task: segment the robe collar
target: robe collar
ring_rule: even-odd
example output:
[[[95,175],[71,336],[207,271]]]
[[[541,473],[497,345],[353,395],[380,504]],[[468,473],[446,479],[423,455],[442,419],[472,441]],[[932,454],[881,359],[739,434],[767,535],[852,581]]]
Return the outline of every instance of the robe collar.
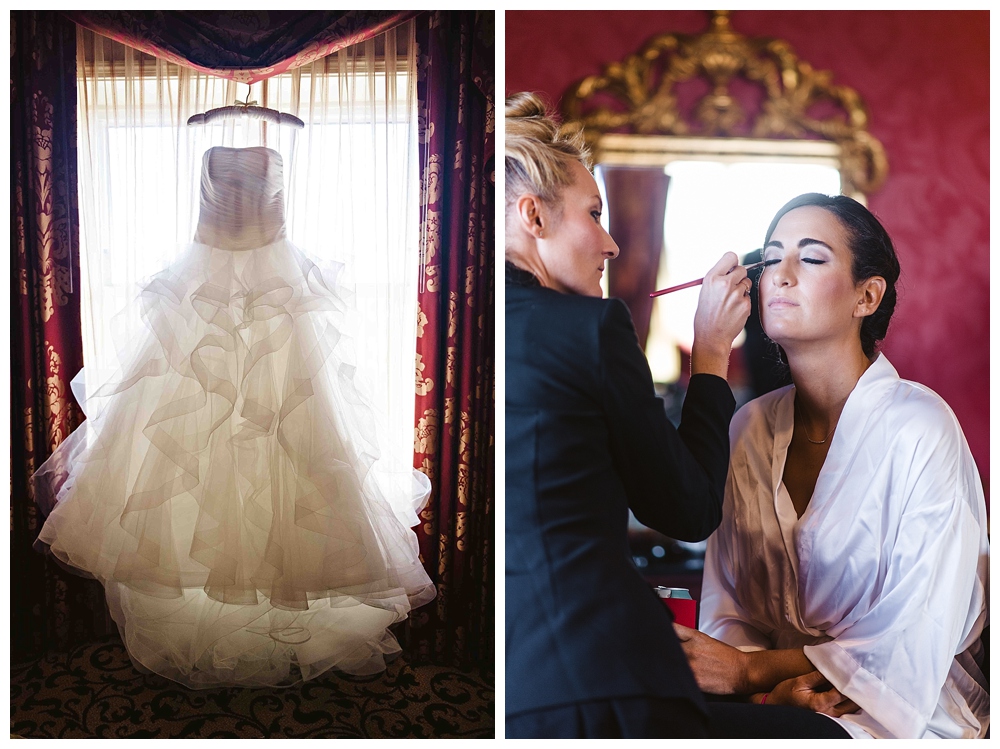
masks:
[[[837,486],[850,466],[870,427],[870,423],[882,400],[889,396],[900,379],[896,371],[881,353],[862,375],[846,401],[825,460],[818,477],[809,504],[801,517],[797,518],[786,490],[781,489],[783,472],[794,427],[794,410],[795,388],[791,385],[776,404],[773,439],[771,499],[783,543],[797,588],[799,584],[799,543],[800,533],[830,497],[835,495]],[[801,627],[817,635],[824,634],[807,626],[800,620]]]
[[[817,480],[812,499],[800,521],[808,516],[817,499],[821,504],[823,497],[828,495],[850,463],[870,427],[870,419],[884,398],[888,397],[900,380],[898,373],[885,356],[880,352],[876,359],[862,375],[846,401],[831,442],[825,461]],[[776,491],[781,482],[786,458],[794,427],[794,411],[795,387],[791,385],[776,405],[772,467],[772,485]]]

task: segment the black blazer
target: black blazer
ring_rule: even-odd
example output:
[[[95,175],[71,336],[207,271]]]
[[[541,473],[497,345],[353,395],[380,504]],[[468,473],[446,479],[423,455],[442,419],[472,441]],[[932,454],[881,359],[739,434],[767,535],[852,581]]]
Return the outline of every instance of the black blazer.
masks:
[[[671,626],[671,615],[633,564],[627,540],[628,508],[641,522],[673,538],[692,541],[706,538],[719,525],[729,456],[728,426],[736,404],[726,381],[710,374],[691,377],[678,431],[670,423],[658,398],[628,310],[621,300],[568,295],[540,287],[532,275],[509,266],[506,289],[506,683],[506,715],[572,703],[631,696],[687,698],[704,713],[705,705]]]

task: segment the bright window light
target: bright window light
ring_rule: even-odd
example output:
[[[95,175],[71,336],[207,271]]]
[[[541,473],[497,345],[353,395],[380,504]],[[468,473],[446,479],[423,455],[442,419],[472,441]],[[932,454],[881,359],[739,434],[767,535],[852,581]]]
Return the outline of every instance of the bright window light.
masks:
[[[405,71],[392,76],[376,69],[371,82],[351,73],[315,79],[303,75],[296,96],[312,104],[299,113],[306,124],[305,129],[271,128],[267,144],[283,156],[288,239],[318,261],[343,264],[338,280],[346,284],[358,313],[354,344],[362,392],[389,418],[387,455],[408,467],[412,461],[413,373],[416,340],[419,216],[415,102],[404,94],[415,83]],[[121,80],[110,99],[129,104],[128,115],[115,118],[108,103],[97,103],[88,139],[94,159],[88,181],[80,184],[84,354],[87,392],[93,392],[116,372],[119,362],[113,319],[136,295],[140,282],[169,265],[192,240],[199,210],[197,199],[203,152],[212,145],[243,147],[260,145],[260,126],[257,121],[229,120],[179,132],[156,116],[161,105],[184,98],[177,71],[139,81],[140,97]],[[269,97],[262,97],[262,83],[255,84],[246,97],[281,111],[290,111],[293,97],[291,73],[268,79]],[[205,107],[221,106],[232,100],[215,97]],[[107,75],[96,78],[103,84],[115,79]]]

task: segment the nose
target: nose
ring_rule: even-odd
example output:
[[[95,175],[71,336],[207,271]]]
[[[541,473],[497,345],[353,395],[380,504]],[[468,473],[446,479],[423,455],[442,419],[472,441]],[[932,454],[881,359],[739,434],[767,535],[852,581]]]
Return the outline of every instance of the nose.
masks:
[[[615,259],[619,254],[619,247],[612,237],[605,230],[606,242],[602,254],[609,259]]]
[[[794,279],[792,278],[791,265],[789,262],[783,260],[767,268],[770,272],[770,281],[773,286],[787,286],[792,284]]]

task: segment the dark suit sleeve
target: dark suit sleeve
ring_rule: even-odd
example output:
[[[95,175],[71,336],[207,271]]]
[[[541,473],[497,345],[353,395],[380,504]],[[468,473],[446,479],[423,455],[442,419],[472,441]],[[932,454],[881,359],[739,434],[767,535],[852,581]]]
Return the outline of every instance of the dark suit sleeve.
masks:
[[[600,342],[599,379],[602,390],[603,407],[610,432],[611,449],[616,468],[625,487],[631,509],[641,523],[679,540],[696,541],[707,538],[720,523],[724,490],[729,458],[728,428],[736,402],[726,381],[714,375],[701,374],[692,376],[683,408],[681,430],[676,430],[667,418],[662,401],[656,397],[648,364],[639,344],[628,308],[620,300],[611,299],[600,322]]]

